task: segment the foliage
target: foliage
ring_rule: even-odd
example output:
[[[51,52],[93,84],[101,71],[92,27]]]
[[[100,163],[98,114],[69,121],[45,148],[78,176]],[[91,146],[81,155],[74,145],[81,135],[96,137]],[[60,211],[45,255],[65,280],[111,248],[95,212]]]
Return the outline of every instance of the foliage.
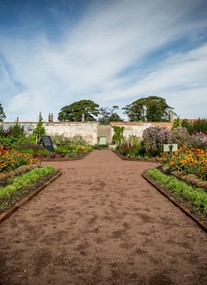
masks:
[[[185,127],[179,127],[172,131],[172,142],[178,144],[178,146],[179,148],[185,146],[189,147],[190,148],[197,148],[206,149],[207,147],[207,132],[194,132],[190,134],[189,133]]]
[[[179,127],[174,130],[173,129],[172,136],[172,141],[174,144],[178,144],[178,146],[179,148],[185,146],[190,146],[191,139],[190,135],[187,130],[187,129],[183,127]]]
[[[132,145],[125,142],[125,143],[122,144],[117,146],[115,151],[122,155],[128,158],[137,159],[144,159],[148,158],[145,154],[145,150],[142,145],[141,142],[136,142],[138,143],[132,144]]]
[[[172,130],[174,130],[181,126],[181,122],[179,117],[178,117],[174,119],[173,123]]]
[[[84,121],[96,121],[96,118],[99,113],[99,105],[95,103],[91,100],[82,100],[75,102],[67,106],[64,106],[60,111],[58,115],[58,120],[61,121],[71,121],[78,122],[82,121],[83,115],[84,117]]]
[[[156,128],[158,127],[150,127],[146,129],[145,129],[143,133],[143,140],[142,142],[148,156],[152,157],[158,155],[162,150],[162,145],[164,144],[171,143],[172,139],[172,132],[171,130]]]
[[[166,165],[168,167],[168,171],[171,173],[173,171],[179,171],[183,172],[187,174],[194,174],[200,178],[204,180],[207,180],[207,152],[203,150],[199,149],[192,149],[194,148],[188,149],[187,147],[183,147],[178,150],[178,151],[173,153],[173,156],[168,153],[164,153],[160,156],[159,160],[162,165]]]
[[[41,115],[41,114],[40,112],[39,120],[36,127],[33,131],[33,132],[32,136],[36,143],[36,144],[39,143],[40,143],[41,139],[41,137],[46,135],[46,131],[44,126],[43,125],[43,119]]]
[[[190,123],[187,119],[183,120],[182,126],[185,126],[187,129],[189,133],[198,132],[207,132],[207,119],[203,119],[199,118],[191,123]]]
[[[0,148],[0,172],[4,172],[7,171],[12,170],[22,165],[26,165],[39,163],[38,162],[38,160],[33,158],[33,156],[29,154],[25,154],[14,150],[7,150],[2,148],[1,150]]]
[[[77,135],[73,137],[65,137],[63,133],[62,135],[56,135],[51,137],[52,140],[54,145],[59,146],[68,146],[70,144],[79,145],[83,145],[83,146],[87,145],[87,143],[83,137],[79,135]]]
[[[109,124],[111,122],[120,121],[118,122],[123,121],[119,115],[114,111],[120,108],[117,106],[113,106],[112,108],[104,107],[106,108],[102,108],[98,109],[100,110],[100,116],[101,116],[98,121],[102,124],[105,125]]]
[[[47,166],[40,168],[36,168],[26,173],[19,176],[13,177],[8,180],[9,184],[5,187],[1,187],[0,190],[0,207],[1,209],[3,204],[4,206],[4,200],[9,198],[12,194],[21,189],[29,186],[35,182],[43,177],[55,172],[54,168],[53,167],[48,165],[49,166]]]
[[[174,177],[168,176],[162,173],[157,169],[149,169],[147,173],[154,179],[165,185],[169,189],[173,192],[183,197],[189,202],[193,205],[197,207],[206,214],[207,214],[207,194],[204,189],[200,188],[194,188],[188,185],[184,182],[178,180]]]
[[[20,125],[17,123],[15,124],[9,128],[9,135],[13,137],[20,138],[24,137],[25,135],[24,131],[24,127]]]
[[[108,145],[106,144],[100,144],[102,145],[97,144],[93,146],[94,151],[95,150],[99,150],[106,149],[108,148]]]
[[[154,96],[150,96],[146,98],[142,98],[135,101],[123,108],[123,109],[131,121],[148,121],[152,122],[165,121],[169,121],[169,111],[173,109],[172,107],[171,107],[167,104],[165,99],[160,97]]]
[[[25,140],[25,136],[24,127],[20,125],[17,123],[13,124],[15,125],[10,126],[8,130],[4,130],[3,125],[0,129],[0,147],[13,148],[22,143],[23,140]]]
[[[124,131],[124,127],[114,126],[113,125],[114,133],[114,134],[112,138],[112,144],[117,144],[117,145],[121,144],[124,139],[123,133]]]
[[[191,145],[194,148],[206,149],[207,151],[207,132],[196,132],[191,135],[191,141],[190,139]]]
[[[0,122],[4,121],[4,120],[6,117],[6,115],[5,115],[3,107],[1,103],[0,104]]]

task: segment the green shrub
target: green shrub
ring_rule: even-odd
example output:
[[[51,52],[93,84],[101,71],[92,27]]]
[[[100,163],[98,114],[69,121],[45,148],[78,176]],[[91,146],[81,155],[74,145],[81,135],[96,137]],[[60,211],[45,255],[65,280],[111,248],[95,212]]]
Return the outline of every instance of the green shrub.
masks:
[[[194,131],[199,132],[207,132],[207,119],[203,118],[198,118],[198,119],[191,123],[186,119],[184,120],[183,121],[182,125],[186,127],[189,133],[196,132]]]
[[[123,134],[124,130],[124,127],[117,126],[113,126],[114,132],[114,134],[112,138],[112,144],[116,144],[119,145],[123,142],[124,138]]]
[[[185,146],[186,146],[190,147],[191,145],[191,138],[189,133],[186,128],[182,127],[180,127],[176,128],[176,129],[172,131],[172,143],[177,144],[179,148]]]

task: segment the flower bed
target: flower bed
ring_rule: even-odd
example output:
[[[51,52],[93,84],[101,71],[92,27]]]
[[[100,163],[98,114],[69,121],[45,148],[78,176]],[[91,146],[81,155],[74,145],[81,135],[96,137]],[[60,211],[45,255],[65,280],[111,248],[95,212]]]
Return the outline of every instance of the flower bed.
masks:
[[[4,172],[15,169],[20,166],[23,165],[39,164],[38,163],[38,159],[33,157],[33,155],[15,151],[16,150],[9,150],[2,148],[0,150],[0,172]]]
[[[27,172],[17,176],[11,177],[5,180],[0,181],[0,212],[4,211],[4,210],[9,208],[15,203],[30,193],[36,190],[36,188],[42,185],[57,173],[55,169],[51,166],[48,165],[44,167],[37,167]]]
[[[186,148],[188,147],[183,147],[178,150],[178,151],[173,153],[173,155],[171,155],[167,153],[163,153],[159,159],[160,163],[165,166],[166,166],[166,170],[170,173],[174,171],[178,171],[182,172],[186,174],[193,174],[204,180],[207,180],[207,153],[205,150],[189,148],[191,149]]]
[[[52,153],[42,147],[33,145],[27,147],[23,146],[20,149],[21,152],[32,155],[35,159],[44,160],[56,160],[73,159],[77,159],[82,157],[93,150],[94,149],[90,146],[86,146],[78,145],[69,144],[71,145],[55,147],[54,152]]]
[[[184,182],[170,175],[167,175],[158,169],[151,169],[147,171],[143,175],[146,179],[150,178],[150,182],[157,188],[163,190],[159,190],[171,200],[182,209],[187,209],[183,212],[187,212],[190,216],[192,215],[193,219],[202,224],[204,221],[204,227],[207,231],[207,193],[205,189],[201,188],[193,187],[187,183]],[[193,217],[195,215],[199,220]],[[174,199],[169,198],[174,196]]]

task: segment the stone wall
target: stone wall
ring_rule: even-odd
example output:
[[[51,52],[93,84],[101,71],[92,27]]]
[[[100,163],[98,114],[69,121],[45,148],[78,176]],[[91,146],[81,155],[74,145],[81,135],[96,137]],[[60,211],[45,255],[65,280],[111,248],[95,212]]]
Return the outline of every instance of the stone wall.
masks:
[[[171,129],[173,123],[169,122],[129,122],[125,123],[121,122],[114,122],[110,124],[113,127],[113,126],[117,126],[124,127],[124,131],[123,134],[125,138],[127,138],[132,135],[142,138],[144,130],[150,127],[154,126],[167,129]],[[112,137],[114,133],[114,132],[112,127]]]
[[[47,135],[51,136],[58,135],[63,135],[66,137],[73,137],[77,135],[79,135],[83,137],[89,144],[93,145],[97,143],[97,131],[98,123],[94,122],[83,122],[85,123],[79,122],[55,122],[51,123],[44,123],[44,126],[46,130]]]
[[[114,133],[113,126],[124,126],[124,137],[128,138],[129,136],[134,135],[142,138],[143,132],[147,127],[156,126],[168,129],[171,129],[173,123],[167,122],[168,123],[160,122],[132,122],[128,123],[118,122],[110,123],[112,124],[106,126],[100,125],[96,122],[45,122],[43,124],[46,130],[47,135],[51,136],[58,135],[63,135],[66,137],[73,137],[79,135],[83,137],[89,144],[93,145],[98,143],[100,137],[106,137],[106,143],[110,144]],[[34,128],[36,127],[37,123],[31,122],[19,122],[19,124],[23,126],[27,134],[31,134]],[[10,126],[16,124],[13,122],[0,122],[0,127],[2,124],[6,130]]]

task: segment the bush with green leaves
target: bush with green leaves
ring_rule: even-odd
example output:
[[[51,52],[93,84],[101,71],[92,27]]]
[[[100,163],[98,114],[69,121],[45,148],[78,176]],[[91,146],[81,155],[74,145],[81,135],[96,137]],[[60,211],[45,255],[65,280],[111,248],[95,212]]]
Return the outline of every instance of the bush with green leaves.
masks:
[[[124,130],[124,127],[117,126],[113,126],[114,133],[112,139],[112,144],[120,145],[123,142],[124,138],[123,134]]]
[[[192,122],[189,122],[187,119],[183,120],[182,125],[184,127],[186,127],[189,133],[198,132],[207,132],[207,119],[205,118],[198,118],[198,119]]]
[[[1,147],[5,147],[10,149],[14,148],[18,145],[22,143],[25,139],[26,138],[25,134],[24,127],[18,124],[19,123],[14,123],[16,124],[10,126],[8,130],[5,130],[2,125],[0,129],[0,145]]]
[[[39,120],[37,124],[35,130],[34,128],[32,135],[33,139],[37,145],[38,144],[39,144],[43,135],[44,137],[46,134],[46,130],[44,126],[43,125],[43,119],[41,114],[40,112],[39,119]]]
[[[123,144],[117,145],[116,150],[118,153],[128,158],[137,159],[143,158],[147,158],[145,155],[145,150],[141,141],[141,139],[135,136],[130,136],[121,143]]]
[[[65,137],[63,133],[62,135],[57,135],[51,136],[52,141],[54,145],[59,146],[67,146],[71,144],[75,145],[79,145],[86,146],[87,144],[87,143],[84,138],[80,135],[76,135],[73,137]]]
[[[179,127],[174,130],[173,129],[172,136],[172,141],[174,144],[178,144],[178,148],[185,146],[186,146],[190,147],[191,141],[191,137],[189,133],[186,128],[182,127]]]

